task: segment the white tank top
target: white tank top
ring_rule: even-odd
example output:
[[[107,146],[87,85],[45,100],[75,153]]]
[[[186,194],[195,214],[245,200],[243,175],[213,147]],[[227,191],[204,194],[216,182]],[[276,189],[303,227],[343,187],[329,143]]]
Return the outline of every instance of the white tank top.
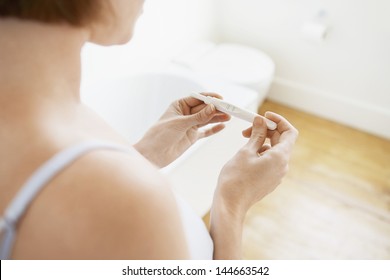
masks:
[[[6,209],[0,220],[0,259],[9,259],[12,251],[12,248],[17,230],[17,226],[18,222],[27,210],[34,199],[53,177],[59,173],[81,156],[91,151],[99,149],[107,149],[130,153],[135,151],[125,146],[96,141],[88,141],[68,148],[56,154],[33,173],[33,174],[26,182]],[[191,259],[212,259],[213,255],[213,242],[202,220],[191,208],[188,203],[175,194],[176,199],[186,238]]]

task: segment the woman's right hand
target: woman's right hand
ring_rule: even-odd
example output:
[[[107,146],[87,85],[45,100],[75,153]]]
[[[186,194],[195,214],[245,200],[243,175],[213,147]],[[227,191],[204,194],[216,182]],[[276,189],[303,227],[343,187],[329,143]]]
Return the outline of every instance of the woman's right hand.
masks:
[[[293,147],[298,135],[298,131],[283,117],[275,113],[267,112],[265,117],[277,123],[277,129],[273,131],[268,130],[264,118],[260,117],[255,118],[253,126],[243,132],[244,137],[250,137],[248,142],[223,168],[220,174],[214,200],[218,204],[222,203],[225,209],[243,218],[250,207],[275,189],[280,183],[288,169],[288,164]],[[270,145],[264,143],[268,137],[270,140]]]

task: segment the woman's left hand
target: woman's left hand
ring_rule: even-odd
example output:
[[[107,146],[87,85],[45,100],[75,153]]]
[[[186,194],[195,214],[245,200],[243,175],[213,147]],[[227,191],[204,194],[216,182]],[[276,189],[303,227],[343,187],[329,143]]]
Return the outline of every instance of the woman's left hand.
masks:
[[[215,134],[222,130],[225,126],[222,122],[230,121],[230,116],[216,110],[215,106],[210,104],[206,105],[204,102],[192,97],[186,97],[172,103],[167,110],[155,125],[150,128],[139,142],[134,145],[137,150],[150,161],[161,168],[171,163],[176,159],[198,140]],[[220,95],[213,93],[204,93],[204,95],[210,96],[222,99]],[[215,123],[215,125],[201,130],[204,125]]]

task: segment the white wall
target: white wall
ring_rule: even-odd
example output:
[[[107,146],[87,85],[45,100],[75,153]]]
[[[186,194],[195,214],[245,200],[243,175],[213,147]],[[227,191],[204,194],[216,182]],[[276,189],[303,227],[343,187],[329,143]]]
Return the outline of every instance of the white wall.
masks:
[[[133,39],[127,44],[123,46],[105,47],[101,47],[90,44],[85,47],[83,53],[83,80],[91,81],[106,78],[111,75],[116,76],[119,72],[124,73],[135,70],[138,68],[145,68],[148,61],[159,60],[167,60],[191,42],[202,40],[208,40],[214,36],[212,2],[208,0],[146,0],[144,7],[144,12],[138,21]]]
[[[147,0],[145,3],[144,13],[138,24],[137,29],[136,36],[131,44],[135,48],[143,52],[148,49],[150,54],[156,53],[159,57],[165,56],[169,57],[191,42],[199,40],[210,39],[214,34],[212,19],[213,15],[212,2],[208,0]]]
[[[215,0],[217,40],[247,44],[265,50],[276,62],[276,78],[270,94],[270,98],[375,134],[390,138],[390,1],[385,0],[237,0]],[[319,10],[325,10],[327,14],[326,20],[330,27],[328,36],[322,45],[302,39],[300,31],[303,23],[313,18]]]

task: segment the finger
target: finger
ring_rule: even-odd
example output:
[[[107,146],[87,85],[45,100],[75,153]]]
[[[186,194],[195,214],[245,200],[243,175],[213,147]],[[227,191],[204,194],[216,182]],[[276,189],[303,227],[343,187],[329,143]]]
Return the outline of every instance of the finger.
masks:
[[[248,128],[243,131],[242,130],[242,135],[246,138],[250,138],[250,137],[252,133],[252,126]]]
[[[267,128],[266,123],[263,117],[255,117],[253,124],[252,131],[250,138],[247,145],[249,145],[250,148],[255,150],[256,152],[261,149],[267,137]]]
[[[219,114],[217,113],[213,118],[206,123],[198,125],[198,128],[205,126],[209,124],[218,123],[226,122],[230,120],[231,118],[232,117],[226,114]]]
[[[250,138],[252,131],[252,126],[242,131],[242,135],[246,138]],[[274,130],[272,130],[268,129],[267,134],[267,138],[269,138],[274,134]]]
[[[290,122],[288,122],[285,118],[280,115],[273,112],[269,112],[269,111],[265,113],[265,117],[270,120],[274,121],[277,125],[277,130],[281,133],[294,129],[295,129]]]
[[[205,106],[206,108],[207,104],[203,103],[200,104],[195,106],[194,106],[190,108],[190,114],[195,114],[199,112],[204,109]]]
[[[257,152],[259,156],[263,155],[264,153],[270,149],[271,149],[271,146],[268,144],[264,144],[258,152]]]
[[[203,103],[202,104],[195,106],[190,109],[190,114],[195,114],[199,112],[204,109],[207,105]],[[217,110],[215,116],[221,119],[221,120],[224,119],[226,121],[231,119],[231,116],[222,112],[218,111]]]
[[[205,138],[213,135],[221,131],[225,128],[225,125],[221,123],[219,124],[214,126],[210,128],[200,132],[199,135],[198,139]]]
[[[210,104],[206,106],[205,105],[204,109],[195,114],[185,116],[184,119],[188,127],[195,126],[201,126],[207,124],[212,120],[216,113],[216,109],[214,105]]]
[[[242,135],[246,138],[250,138],[252,133],[252,128],[253,128],[252,126],[242,131]],[[270,134],[272,131],[268,129],[267,134],[267,138],[270,138]]]
[[[185,97],[182,99],[183,101],[188,106],[192,108],[193,107],[201,105],[205,106],[203,101],[200,100],[190,96],[186,97]],[[202,95],[214,97],[219,99],[223,99],[224,98],[220,95],[216,93],[209,92],[200,93],[202,94]]]
[[[274,146],[282,143],[288,147],[289,148],[293,146],[297,138],[298,134],[298,130],[289,122],[283,117],[275,113],[271,112],[266,112],[265,117],[277,123],[277,128],[275,131],[269,132],[269,134],[271,141],[271,145]]]

